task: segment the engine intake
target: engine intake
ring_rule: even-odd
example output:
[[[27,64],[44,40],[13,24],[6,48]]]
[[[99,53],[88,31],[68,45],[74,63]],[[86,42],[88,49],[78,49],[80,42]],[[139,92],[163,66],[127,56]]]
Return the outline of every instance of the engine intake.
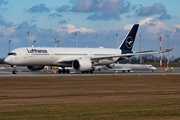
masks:
[[[72,64],[73,68],[80,71],[86,71],[91,69],[92,65],[91,61],[89,60],[91,59],[76,59],[78,60],[74,60]]]

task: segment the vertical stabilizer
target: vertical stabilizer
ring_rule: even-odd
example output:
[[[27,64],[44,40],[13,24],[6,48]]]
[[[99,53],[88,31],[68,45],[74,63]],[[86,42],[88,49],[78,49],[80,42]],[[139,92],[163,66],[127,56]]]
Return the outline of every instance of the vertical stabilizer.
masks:
[[[126,53],[131,51],[135,40],[136,35],[139,25],[140,24],[135,24],[129,32],[119,47],[119,49],[121,49],[123,53]]]

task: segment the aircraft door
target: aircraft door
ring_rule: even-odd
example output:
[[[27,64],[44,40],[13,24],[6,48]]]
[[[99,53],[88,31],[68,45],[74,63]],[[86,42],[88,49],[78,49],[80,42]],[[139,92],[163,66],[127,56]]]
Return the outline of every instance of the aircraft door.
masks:
[[[50,50],[50,58],[52,58],[53,59],[55,55],[52,50],[51,52]]]
[[[23,57],[26,58],[28,57],[28,53],[24,50],[23,51]]]

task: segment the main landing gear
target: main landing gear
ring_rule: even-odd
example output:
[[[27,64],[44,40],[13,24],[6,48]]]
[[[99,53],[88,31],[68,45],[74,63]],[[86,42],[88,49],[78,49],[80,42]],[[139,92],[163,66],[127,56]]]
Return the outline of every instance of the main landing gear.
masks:
[[[59,74],[63,73],[63,74],[67,73],[68,75],[70,72],[70,70],[69,69],[61,68],[63,69],[59,69],[58,72]],[[93,73],[94,71],[94,69],[90,69],[92,70],[82,71],[80,72],[84,73]]]
[[[94,70],[89,70],[87,71],[82,71],[82,73],[93,73]]]
[[[69,75],[70,71],[69,69],[62,68],[64,69],[60,69],[59,68],[58,73],[64,73],[62,74],[68,73]]]

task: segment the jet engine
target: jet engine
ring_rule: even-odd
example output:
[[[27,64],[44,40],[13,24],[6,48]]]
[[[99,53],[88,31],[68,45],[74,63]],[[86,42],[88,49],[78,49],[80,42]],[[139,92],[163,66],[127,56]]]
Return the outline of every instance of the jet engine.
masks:
[[[74,60],[72,64],[73,68],[80,71],[87,71],[91,69],[92,65],[91,61],[89,60],[91,59],[76,59],[78,60]]]
[[[27,66],[28,69],[32,71],[35,71],[44,69],[44,66]]]

